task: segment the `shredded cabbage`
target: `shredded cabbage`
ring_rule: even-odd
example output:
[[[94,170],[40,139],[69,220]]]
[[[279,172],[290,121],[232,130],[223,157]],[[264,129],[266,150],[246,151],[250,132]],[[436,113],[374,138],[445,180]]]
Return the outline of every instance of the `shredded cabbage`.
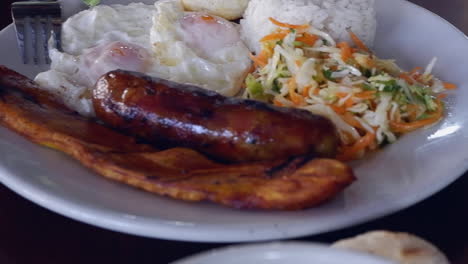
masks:
[[[269,40],[261,44],[263,48],[269,49],[271,55],[264,67],[258,65],[246,80],[246,91],[243,97],[261,100],[265,100],[278,106],[297,107],[328,118],[335,124],[341,139],[342,149],[351,148],[367,135],[374,135],[375,143],[365,146],[365,151],[359,150],[356,156],[346,158],[356,158],[365,152],[395,141],[409,127],[421,120],[438,120],[435,115],[442,113],[438,94],[447,92],[446,85],[432,74],[437,58],[433,58],[422,74],[416,69],[406,73],[392,60],[380,59],[366,49],[353,48],[350,55],[326,33],[311,27],[304,31],[290,29],[284,38]]]

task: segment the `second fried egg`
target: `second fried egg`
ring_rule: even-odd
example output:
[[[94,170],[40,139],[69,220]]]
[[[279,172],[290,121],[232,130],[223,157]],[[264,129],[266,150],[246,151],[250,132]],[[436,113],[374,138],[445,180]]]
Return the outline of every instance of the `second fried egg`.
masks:
[[[165,78],[180,82],[191,83],[220,93],[227,96],[231,96],[238,93],[244,78],[250,68],[251,62],[249,56],[249,51],[245,44],[241,41],[237,26],[227,20],[201,12],[184,12],[181,0],[164,0],[156,3],[157,12],[153,19],[153,25],[150,38],[157,58],[168,74]]]

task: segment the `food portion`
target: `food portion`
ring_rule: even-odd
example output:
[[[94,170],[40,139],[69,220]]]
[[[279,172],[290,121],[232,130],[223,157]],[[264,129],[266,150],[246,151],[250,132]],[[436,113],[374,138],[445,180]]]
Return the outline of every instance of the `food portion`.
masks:
[[[65,22],[62,29],[62,51],[50,46],[51,69],[38,75],[35,80],[45,89],[61,97],[67,106],[85,116],[95,116],[90,96],[92,88],[99,77],[112,70],[120,69],[134,71],[183,83],[190,83],[231,96],[239,92],[244,78],[251,66],[249,51],[242,41],[235,25],[224,19],[205,13],[184,11],[180,0],[156,1],[154,6],[135,3],[127,5],[97,6],[74,15]]]
[[[365,153],[394,142],[403,134],[438,122],[443,116],[443,104],[440,99],[444,97],[446,90],[456,88],[453,84],[443,82],[432,75],[435,59],[424,69],[416,68],[408,72],[403,71],[393,61],[378,58],[352,30],[348,30],[351,41],[335,43],[327,34],[307,24],[301,25],[292,25],[270,18],[269,24],[276,26],[275,30],[260,39],[261,51],[252,58],[255,63],[255,69],[246,79],[244,97],[264,101],[279,106],[299,108],[329,118],[338,129],[341,143],[338,160],[351,160],[361,158]]]
[[[243,80],[251,66],[249,56],[250,52],[241,39],[236,25],[222,18],[202,12],[184,12],[181,0],[163,0],[155,3],[158,13],[153,18],[154,22],[151,32],[151,40],[155,55],[159,61],[159,67],[164,68],[167,73],[155,76],[182,83],[188,83],[229,96],[233,96],[239,93]]]
[[[213,92],[193,86],[179,84],[155,78],[149,78],[138,74],[120,71],[113,71],[100,78],[93,92],[94,107],[98,118],[113,127],[157,145],[189,147],[205,154],[213,159],[228,162],[245,162],[286,159],[300,156],[333,157],[336,152],[338,139],[334,125],[327,119],[304,110],[280,108],[256,101],[225,97]]]
[[[374,6],[374,0],[251,0],[240,23],[242,27],[241,32],[244,40],[250,49],[258,54],[261,49],[260,39],[269,34],[276,29],[275,25],[270,23],[269,17],[288,24],[303,25],[307,24],[311,26],[307,31],[311,34],[318,35],[324,38],[331,43],[345,41],[350,43],[350,38],[347,30],[350,29],[368,46],[372,46],[375,36],[377,24]]]
[[[241,18],[250,0],[231,0],[227,1],[223,0],[182,0],[185,9],[191,11],[205,11],[210,14],[216,15],[224,18],[230,20]]]
[[[159,194],[190,201],[208,200],[236,208],[284,209],[291,210],[312,207],[332,198],[355,180],[351,168],[341,162],[361,158],[366,154],[396,140],[400,135],[438,122],[443,116],[443,98],[446,90],[454,89],[455,85],[443,82],[432,75],[435,59],[424,69],[416,68],[408,72],[402,70],[393,61],[380,59],[370,50],[375,36],[376,22],[373,0],[251,0],[239,25],[215,15],[221,10],[222,15],[229,18],[233,13],[225,8],[235,6],[239,13],[247,1],[211,1],[157,0],[154,6],[140,4],[97,6],[77,14],[66,21],[63,27],[63,51],[50,47],[51,69],[36,76],[38,85],[5,68],[0,68],[0,123],[37,143],[63,151],[103,176]],[[212,13],[184,11],[184,6],[191,10],[207,10]]]
[[[59,102],[55,96],[40,89],[38,85],[17,73],[0,66],[0,124],[22,135],[33,142],[62,151],[78,160],[85,166],[107,178],[125,183],[158,194],[188,201],[211,201],[235,208],[293,210],[308,208],[319,204],[334,197],[355,180],[350,167],[336,160],[322,159],[306,160],[302,158],[274,161],[226,165],[214,162],[195,151],[184,148],[176,148],[161,150],[145,144],[138,143],[135,138],[123,135],[100,124],[79,115]]]
[[[90,95],[91,89],[102,74],[115,69],[124,69],[156,74],[159,70],[152,55],[149,33],[152,25],[152,17],[155,11],[154,6],[137,3],[133,3],[125,6],[121,5],[109,6],[104,5],[80,12],[66,20],[62,27],[62,45],[63,51],[59,51],[50,42],[49,49],[49,55],[51,59],[51,69],[36,76],[35,81],[39,83],[42,88],[60,97],[67,106],[85,116],[94,116]]]
[[[432,244],[414,235],[406,233],[385,231],[372,231],[351,238],[340,240],[334,243],[331,247],[363,252],[383,257],[401,264],[448,264],[449,262],[446,256]]]

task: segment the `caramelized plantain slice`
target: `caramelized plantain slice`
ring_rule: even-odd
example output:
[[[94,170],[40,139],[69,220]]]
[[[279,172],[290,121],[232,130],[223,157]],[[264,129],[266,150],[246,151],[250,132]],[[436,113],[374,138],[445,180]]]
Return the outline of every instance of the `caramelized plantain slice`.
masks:
[[[36,84],[25,77],[5,67],[0,66],[0,124],[22,135],[33,142],[61,151],[75,158],[85,166],[107,178],[125,183],[157,194],[188,201],[210,201],[237,208],[287,210],[297,210],[312,207],[332,198],[353,182],[355,178],[350,167],[336,160],[324,159],[316,159],[308,161],[303,158],[271,162],[262,162],[226,165],[214,162],[197,152],[187,148],[176,148],[160,150],[148,145],[139,143],[133,138],[119,133],[100,124],[94,120],[87,119],[68,109],[51,95],[38,88]]]

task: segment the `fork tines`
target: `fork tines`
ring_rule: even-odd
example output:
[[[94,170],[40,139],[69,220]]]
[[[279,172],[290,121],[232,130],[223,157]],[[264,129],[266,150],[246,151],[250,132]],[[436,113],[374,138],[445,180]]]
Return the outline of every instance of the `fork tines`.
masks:
[[[52,32],[52,36],[55,42],[57,49],[61,50],[61,26],[62,22],[61,13],[61,7],[59,1],[25,1],[23,2],[15,2],[11,5],[12,17],[14,21],[17,35],[18,46],[19,46],[22,58],[24,64],[28,64],[30,60],[30,56],[32,56],[34,65],[42,63],[50,64],[50,61],[48,53],[48,41],[50,37],[50,32]]]

